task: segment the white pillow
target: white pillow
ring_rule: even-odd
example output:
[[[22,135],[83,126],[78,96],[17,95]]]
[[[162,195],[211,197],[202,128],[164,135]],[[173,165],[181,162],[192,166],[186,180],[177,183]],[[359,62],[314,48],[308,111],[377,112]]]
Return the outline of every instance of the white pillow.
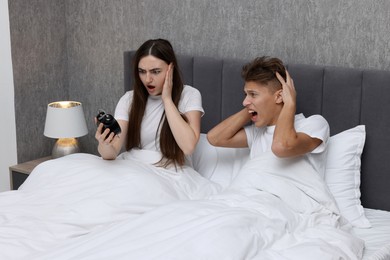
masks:
[[[365,142],[365,125],[360,125],[344,131],[331,137],[328,146],[328,151],[325,172],[325,180],[338,205],[340,212],[354,227],[365,228],[371,227],[370,223],[366,217],[360,200],[360,178],[361,156]]]
[[[207,139],[207,134],[201,133],[199,141],[195,150],[192,156],[192,164],[195,170],[199,172],[204,177],[220,184],[224,188],[226,188],[236,176],[249,157],[249,148],[225,148],[212,146]]]

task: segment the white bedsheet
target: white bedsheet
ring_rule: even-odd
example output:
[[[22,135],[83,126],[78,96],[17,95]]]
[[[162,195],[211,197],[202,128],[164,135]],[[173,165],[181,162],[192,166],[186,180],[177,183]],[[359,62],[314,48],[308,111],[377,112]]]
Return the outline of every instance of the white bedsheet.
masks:
[[[222,259],[226,260],[251,259],[361,259],[364,242],[350,234],[349,227],[338,214],[338,210],[325,185],[317,174],[301,160],[278,160],[270,153],[262,157],[248,162],[228,189],[216,195],[218,187],[190,171],[181,175],[147,166],[133,160],[108,162],[92,156],[76,156],[53,161],[38,168],[20,191],[5,193],[0,198],[0,207],[6,206],[0,217],[0,259],[19,259],[15,255],[15,249],[21,259],[28,254],[28,259],[199,259]]]

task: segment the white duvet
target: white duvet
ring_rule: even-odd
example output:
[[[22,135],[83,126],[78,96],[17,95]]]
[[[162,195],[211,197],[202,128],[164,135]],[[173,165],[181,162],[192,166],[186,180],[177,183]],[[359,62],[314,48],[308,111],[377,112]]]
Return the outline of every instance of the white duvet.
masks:
[[[48,161],[39,165],[18,191],[11,191],[0,193],[0,259],[26,259],[27,255],[37,251],[44,251],[66,240],[81,236],[121,221],[131,219],[158,206],[184,199],[197,199],[216,193],[217,187],[188,167],[179,173],[150,165],[136,160],[123,160],[107,161],[93,155],[85,154],[75,154],[65,157]]]
[[[326,187],[312,168],[301,160],[280,160],[270,154],[248,161],[230,187],[218,193],[220,187],[187,168],[181,173],[165,170],[131,159],[127,160],[105,161],[95,156],[78,154],[40,164],[19,191],[0,193],[0,259],[205,259],[241,260],[248,259],[360,259],[364,243],[348,232],[348,226],[338,214],[338,210]]]

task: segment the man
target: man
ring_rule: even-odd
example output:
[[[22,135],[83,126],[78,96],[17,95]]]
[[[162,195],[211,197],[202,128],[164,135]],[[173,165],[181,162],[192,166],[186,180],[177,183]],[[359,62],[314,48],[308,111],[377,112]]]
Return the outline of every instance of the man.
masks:
[[[244,91],[246,96],[243,102],[245,108],[223,121],[208,132],[207,137],[210,143],[215,146],[230,147],[250,147],[250,157],[254,158],[264,152],[272,151],[278,157],[284,158],[302,156],[323,176],[326,145],[329,137],[329,126],[326,120],[320,115],[316,115],[306,118],[301,114],[296,115],[296,93],[293,81],[280,59],[267,57],[260,57],[245,65],[242,70],[242,76],[245,82]],[[248,125],[251,120],[252,124]]]

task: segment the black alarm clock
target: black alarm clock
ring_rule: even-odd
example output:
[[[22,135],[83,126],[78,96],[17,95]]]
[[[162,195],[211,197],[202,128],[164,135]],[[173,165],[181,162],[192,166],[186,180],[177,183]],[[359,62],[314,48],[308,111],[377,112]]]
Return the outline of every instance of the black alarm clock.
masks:
[[[103,124],[103,128],[102,132],[104,132],[106,128],[110,129],[110,132],[114,132],[115,134],[116,135],[122,132],[120,126],[117,121],[111,114],[107,114],[104,110],[100,109],[99,109],[96,117],[97,121],[97,126],[101,123]]]

